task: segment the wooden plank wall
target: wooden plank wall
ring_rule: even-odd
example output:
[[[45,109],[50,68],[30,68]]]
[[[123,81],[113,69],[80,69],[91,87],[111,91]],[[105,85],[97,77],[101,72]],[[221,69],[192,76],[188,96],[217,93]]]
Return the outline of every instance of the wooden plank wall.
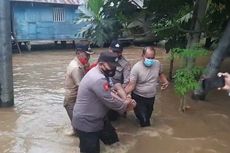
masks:
[[[13,31],[15,33],[17,41],[21,41],[44,40],[71,40],[75,38],[75,34],[79,32],[81,28],[85,24],[78,25],[74,24],[74,19],[79,18],[79,11],[76,6],[70,5],[50,4],[26,2],[13,2],[12,5],[12,11],[13,17],[12,21]],[[54,8],[58,8],[59,14],[56,10],[56,15],[54,15]]]

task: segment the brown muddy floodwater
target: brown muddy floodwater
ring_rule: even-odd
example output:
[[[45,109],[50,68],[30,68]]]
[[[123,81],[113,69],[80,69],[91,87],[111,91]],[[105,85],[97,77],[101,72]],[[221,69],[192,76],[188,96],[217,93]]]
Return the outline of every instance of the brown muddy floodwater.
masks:
[[[15,107],[11,108],[0,108],[0,153],[79,153],[78,145],[79,141],[76,137],[67,136],[65,133],[66,129],[70,129],[70,123],[66,113],[63,107],[63,100],[64,90],[63,85],[66,66],[74,56],[73,50],[54,50],[50,51],[46,51],[26,52],[21,55],[15,54],[13,57],[13,62],[15,101]],[[140,128],[138,125],[132,112],[129,113],[127,118],[114,123],[119,135],[121,144],[115,147],[101,146],[102,153],[230,153],[230,99],[224,91],[214,91],[209,94],[206,102],[196,102],[188,98],[188,103],[192,108],[183,114],[178,111],[179,99],[175,94],[172,85],[164,92],[159,91],[156,99],[155,110],[152,119],[152,126],[148,128]],[[141,49],[137,47],[130,47],[125,49],[124,54],[130,61],[131,63],[135,63],[139,58],[141,53]],[[169,65],[168,59],[162,51],[158,51],[157,58],[162,62],[166,72]],[[226,60],[223,65],[222,70],[229,70],[230,61]],[[205,65],[207,59],[199,61]],[[92,56],[95,61],[97,54]]]

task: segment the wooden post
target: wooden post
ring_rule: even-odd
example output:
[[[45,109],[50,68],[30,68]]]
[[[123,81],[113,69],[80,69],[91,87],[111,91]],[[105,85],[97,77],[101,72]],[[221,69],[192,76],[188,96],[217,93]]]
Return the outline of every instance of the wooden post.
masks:
[[[10,12],[10,1],[8,0],[0,0],[0,106],[2,107],[6,107],[13,106],[14,102],[13,87],[13,82],[12,63],[12,55],[11,36],[11,31]]]

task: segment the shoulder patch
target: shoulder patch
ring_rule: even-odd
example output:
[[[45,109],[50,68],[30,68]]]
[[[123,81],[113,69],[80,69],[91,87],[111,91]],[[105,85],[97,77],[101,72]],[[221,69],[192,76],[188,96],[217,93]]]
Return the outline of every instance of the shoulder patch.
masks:
[[[109,91],[110,87],[109,89],[109,82],[108,84],[107,82],[103,84],[103,87],[104,91]]]

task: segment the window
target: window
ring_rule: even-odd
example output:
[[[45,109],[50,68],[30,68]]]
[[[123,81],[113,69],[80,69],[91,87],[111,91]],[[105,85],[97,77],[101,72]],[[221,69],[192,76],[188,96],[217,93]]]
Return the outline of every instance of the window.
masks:
[[[54,8],[53,9],[53,21],[56,22],[64,22],[65,20],[65,15],[64,8],[60,8],[56,7]]]

